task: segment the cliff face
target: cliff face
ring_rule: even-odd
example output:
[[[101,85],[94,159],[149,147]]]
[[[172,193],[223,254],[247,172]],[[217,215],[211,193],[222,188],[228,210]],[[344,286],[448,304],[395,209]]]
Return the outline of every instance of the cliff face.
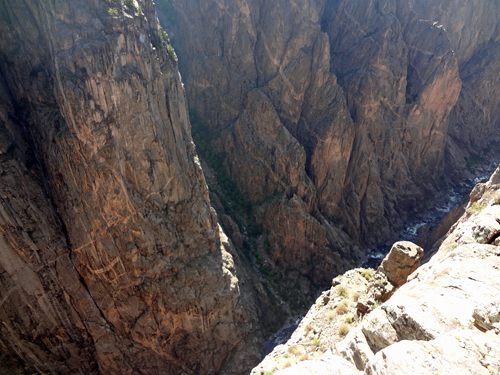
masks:
[[[343,260],[349,260],[349,240],[344,232],[333,225],[327,218],[340,215],[339,205],[355,134],[355,129],[336,77],[330,73],[330,57],[328,38],[320,29],[320,18],[325,6],[312,1],[286,2],[203,1],[175,2],[177,54],[184,57],[183,74],[191,107],[201,120],[211,139],[206,139],[214,153],[224,159],[222,167],[241,193],[249,200],[253,208],[251,215],[259,226],[266,230],[266,240],[270,243],[268,255],[271,262],[307,278],[317,284],[325,284],[332,274],[343,270]]]
[[[466,212],[452,228],[437,252],[430,261],[408,276],[415,269],[407,267],[409,262],[401,262],[402,252],[391,259],[394,249],[405,242],[394,247],[376,272],[372,270],[354,269],[333,280],[333,288],[323,293],[317,300],[287,343],[276,347],[251,374],[260,375],[270,371],[281,375],[304,374],[432,374],[436,373],[485,374],[496,374],[500,372],[500,285],[499,281],[500,259],[500,166],[487,183],[474,187]],[[381,284],[381,273],[385,274],[393,286],[399,287],[386,302],[378,306],[372,303],[364,307],[362,297],[367,294],[377,297]],[[404,285],[394,281],[394,274],[404,273]],[[406,260],[420,258],[408,250]],[[399,263],[399,270],[393,267]]]
[[[266,240],[270,243],[268,254],[271,263],[291,272],[295,270],[315,283],[324,282],[333,271],[345,269],[356,256],[358,241],[363,247],[381,244],[415,212],[427,203],[443,182],[444,171],[454,178],[463,177],[466,166],[464,158],[477,147],[484,147],[498,131],[495,102],[497,85],[489,83],[497,63],[494,46],[498,37],[496,3],[490,0],[465,5],[457,1],[440,2],[308,0],[289,2],[277,1],[174,0],[158,2],[178,54],[191,108],[204,125],[204,145],[223,160],[222,168],[238,189],[252,201],[252,215],[264,230]],[[480,124],[471,120],[481,111]],[[481,85],[489,88],[480,92]]]
[[[249,291],[251,277],[240,283],[242,270],[236,271],[237,256],[220,228],[209,202],[207,187],[192,143],[184,93],[173,52],[158,27],[154,4],[148,0],[133,9],[112,1],[1,1],[0,44],[1,59],[0,104],[1,183],[0,326],[2,352],[16,358],[29,373],[93,373],[122,374],[145,373],[208,374],[222,371],[229,365],[228,373],[240,373],[258,358],[257,344],[253,342],[258,305]],[[238,365],[231,365],[230,358],[237,358]]]

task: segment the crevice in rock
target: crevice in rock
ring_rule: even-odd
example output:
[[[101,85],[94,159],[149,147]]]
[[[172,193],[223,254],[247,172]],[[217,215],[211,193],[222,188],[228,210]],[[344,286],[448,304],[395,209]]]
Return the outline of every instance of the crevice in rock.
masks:
[[[494,234],[486,244],[493,244],[500,236],[500,232],[498,232]]]

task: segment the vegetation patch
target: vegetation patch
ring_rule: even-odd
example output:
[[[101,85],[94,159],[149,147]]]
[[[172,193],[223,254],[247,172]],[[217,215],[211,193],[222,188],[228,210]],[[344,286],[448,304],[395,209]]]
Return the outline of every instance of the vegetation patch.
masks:
[[[349,309],[348,304],[349,303],[345,300],[344,300],[336,307],[336,311],[337,315],[342,315],[347,313]]]
[[[359,293],[361,292],[356,291],[356,292],[352,294],[352,300],[355,302],[357,302],[361,294]]]
[[[312,329],[313,328],[311,324],[307,324],[304,329],[305,333],[305,336],[307,336]]]
[[[366,269],[361,272],[361,276],[365,278],[368,281],[372,279],[375,272],[375,270],[371,268],[367,268],[369,269]]]
[[[469,169],[473,169],[476,166],[482,163],[484,163],[484,159],[479,156],[480,155],[475,154],[471,154],[468,158],[465,159],[468,167]]]
[[[296,345],[293,345],[289,346],[287,350],[288,352],[289,353],[295,355],[295,356],[300,354],[301,353],[299,349],[298,349]]]
[[[485,205],[480,203],[477,201],[476,201],[468,208],[467,208],[466,212],[471,215],[477,214],[478,213],[483,210],[486,206]]]
[[[128,8],[132,10],[135,10],[135,4],[133,0],[123,0],[124,5]]]
[[[315,347],[319,347],[321,342],[320,338],[315,336],[314,336],[312,340],[313,344]]]
[[[174,49],[171,44],[168,44],[167,47],[167,51],[169,55],[172,60],[176,60],[176,54]]]
[[[348,296],[348,293],[345,287],[341,285],[339,285],[338,287],[337,285],[337,290],[338,296],[345,298],[349,297]]]
[[[338,330],[339,335],[343,337],[344,336],[346,336],[349,332],[349,327],[346,323],[342,323],[339,327]]]
[[[309,355],[307,353],[303,354],[300,358],[300,362],[301,361],[309,360]]]

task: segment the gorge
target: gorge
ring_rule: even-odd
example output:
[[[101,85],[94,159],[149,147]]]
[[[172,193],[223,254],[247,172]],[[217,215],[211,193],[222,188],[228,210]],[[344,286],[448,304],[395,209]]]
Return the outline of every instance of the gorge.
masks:
[[[433,206],[440,192],[460,185],[500,151],[500,6],[497,0],[457,1],[369,0],[124,0],[0,0],[0,372],[16,374],[247,374],[261,361],[265,338],[306,311],[317,296],[338,275],[360,265],[369,250],[389,241],[417,215]]]

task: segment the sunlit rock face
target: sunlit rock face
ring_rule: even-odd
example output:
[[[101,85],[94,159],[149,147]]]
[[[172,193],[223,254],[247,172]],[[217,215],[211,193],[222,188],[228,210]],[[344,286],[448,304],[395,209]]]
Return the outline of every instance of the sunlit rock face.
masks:
[[[153,1],[146,0],[140,9],[122,6],[120,2],[88,1],[23,1],[0,1],[0,181],[0,302],[0,342],[4,363],[11,357],[28,373],[87,374],[188,374],[241,373],[259,358],[260,348],[255,323],[260,303],[248,291],[252,279],[237,269],[238,260],[209,203],[207,187],[192,142],[184,92],[175,58],[158,27]]]

